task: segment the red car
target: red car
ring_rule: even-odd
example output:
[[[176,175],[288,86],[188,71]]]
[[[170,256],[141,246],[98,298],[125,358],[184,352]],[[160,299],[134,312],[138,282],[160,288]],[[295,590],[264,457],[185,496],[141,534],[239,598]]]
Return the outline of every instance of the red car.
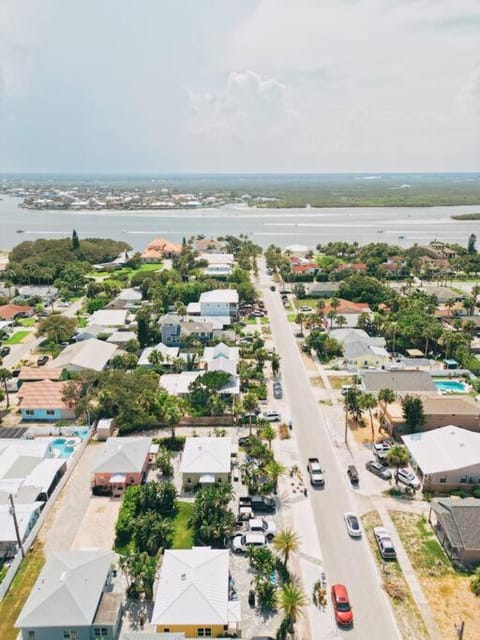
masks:
[[[353,615],[352,608],[349,601],[348,593],[345,586],[340,584],[336,584],[331,587],[331,594],[336,623],[341,626],[349,626],[353,625]]]

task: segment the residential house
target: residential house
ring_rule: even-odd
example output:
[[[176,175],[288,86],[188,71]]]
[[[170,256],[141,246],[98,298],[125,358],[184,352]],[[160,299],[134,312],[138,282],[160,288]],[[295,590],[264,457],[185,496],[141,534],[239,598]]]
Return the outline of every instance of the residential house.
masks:
[[[66,382],[45,379],[34,382],[24,382],[17,393],[18,405],[23,421],[47,421],[72,420],[76,417],[74,410],[63,398]]]
[[[213,336],[214,323],[212,322],[200,320],[202,321],[182,321],[180,324],[180,343],[186,336],[192,336],[203,343],[212,340]],[[162,341],[163,339],[163,333],[162,335]]]
[[[16,532],[14,520],[12,516],[10,504],[0,504],[0,558],[5,559],[9,559],[14,558],[18,550],[18,537],[23,544],[27,539],[39,517],[45,503],[38,501],[31,503],[25,503],[15,504],[15,511],[17,531]]]
[[[33,307],[25,305],[24,306],[9,303],[11,304],[0,305],[0,320],[13,320],[17,318],[22,318],[29,317],[33,315],[34,311]]]
[[[171,366],[179,354],[179,347],[171,347],[159,342],[157,345],[150,347],[146,347],[141,354],[138,361],[137,366],[147,367],[151,368],[153,365],[150,359],[151,355],[154,351],[158,352],[160,357],[162,366],[166,367]]]
[[[20,384],[27,382],[35,382],[45,380],[59,381],[62,379],[63,369],[59,368],[35,367],[22,367],[17,378]]]
[[[89,323],[90,324],[98,326],[98,325],[106,327],[124,327],[129,322],[129,314],[128,310],[122,309],[101,309],[96,311],[90,316]]]
[[[225,253],[201,253],[198,257],[199,260],[206,261],[208,266],[204,268],[203,273],[210,277],[228,277],[233,272],[234,255]]]
[[[340,286],[340,282],[313,282],[305,284],[305,288],[307,296],[315,298],[328,298],[335,297],[338,293]]]
[[[240,604],[229,569],[229,551],[225,549],[212,549],[208,547],[195,547],[191,549],[179,550],[165,550],[158,579],[158,586],[151,621],[158,632],[184,633],[188,638],[207,637],[217,637],[225,634],[238,633],[241,616]]]
[[[476,433],[451,425],[428,431],[402,436],[402,440],[409,451],[412,460],[412,464],[423,481],[424,490],[447,493],[455,489],[469,490],[480,485],[480,433]]]
[[[142,261],[146,263],[160,263],[165,258],[172,258],[180,255],[182,249],[181,245],[173,243],[163,238],[157,238],[150,242],[141,254]]]
[[[418,290],[435,297],[438,304],[444,304],[450,300],[455,300],[458,296],[458,294],[450,288],[441,286],[437,286],[433,284],[424,283],[424,285]]]
[[[345,327],[354,328],[357,326],[358,320],[361,314],[372,314],[372,311],[367,303],[358,303],[339,298],[337,307],[332,307],[331,303],[327,302],[323,310],[326,318],[329,312],[335,312],[337,316],[344,316],[346,323]],[[335,324],[335,319],[333,319],[333,324]],[[330,320],[329,324],[332,324]]]
[[[117,350],[116,346],[103,341],[92,338],[68,346],[53,360],[49,363],[48,367],[59,368],[65,369],[69,371],[79,371],[89,369],[97,371],[102,371],[113,356]]]
[[[204,372],[198,371],[184,371],[178,374],[165,374],[160,377],[159,385],[171,395],[181,397],[186,397],[190,392],[190,384],[200,376]]]
[[[115,555],[110,551],[90,549],[74,551],[58,551],[50,554],[23,607],[15,626],[21,630],[22,640],[114,640],[118,638],[121,616],[122,592],[113,592],[113,581],[112,564]]]
[[[480,500],[473,498],[438,498],[430,502],[429,521],[433,527],[439,540],[448,556],[454,563],[467,567],[471,567],[480,564]]]
[[[107,338],[106,342],[115,345],[119,347],[123,347],[129,342],[133,340],[136,341],[137,339],[137,334],[132,331],[119,330],[121,331],[115,331]]]
[[[344,361],[347,369],[354,370],[371,368],[382,369],[390,362],[390,355],[384,347],[377,346],[368,342],[360,341],[347,341],[344,345]]]
[[[299,244],[290,244],[292,245],[288,245],[285,249],[285,252],[288,252],[290,255],[298,257],[302,257],[304,258],[310,251],[309,247]]]
[[[221,241],[211,238],[199,238],[192,241],[192,245],[195,250],[200,253],[222,253],[225,249],[225,243]]]
[[[201,293],[199,302],[202,316],[219,316],[233,319],[237,317],[239,299],[238,292],[234,289],[217,289]]]
[[[425,371],[397,370],[383,371],[365,371],[360,374],[361,384],[363,391],[377,395],[380,390],[384,388],[392,389],[397,395],[416,394],[431,394],[437,391],[436,387],[429,373]]]
[[[146,476],[148,465],[149,453],[152,442],[151,438],[140,437],[120,438],[108,438],[100,456],[99,461],[93,471],[94,475],[92,486],[95,493],[100,493],[117,497],[121,497],[128,486],[141,484]]]
[[[186,439],[180,467],[180,472],[182,476],[182,486],[184,490],[191,489],[198,485],[230,482],[232,463],[231,459],[232,449],[232,442],[230,437],[187,437]]]
[[[422,397],[423,408],[426,422],[419,430],[426,431],[452,425],[476,432],[480,432],[480,404],[469,396],[457,395],[426,395]],[[388,405],[384,416],[387,424],[390,430],[396,432],[400,432],[404,430],[404,422],[402,406],[400,402],[396,402]]]
[[[367,263],[359,262],[357,263],[343,263],[334,268],[331,272],[331,274],[342,274],[346,272],[361,273],[367,273],[368,269]]]
[[[239,359],[239,347],[230,347],[221,342],[216,345],[212,347],[205,347],[204,350],[202,359],[207,365],[211,361],[219,359],[224,359],[229,360],[233,362],[238,363]]]
[[[213,360],[208,361],[207,366],[208,371],[220,371],[229,375],[229,379],[227,384],[219,390],[219,394],[225,396],[238,396],[240,393],[240,379],[237,373],[237,364],[235,361],[222,358],[218,358]]]
[[[44,305],[51,305],[58,297],[58,289],[53,286],[29,285],[27,286],[19,287],[17,300],[27,301],[33,298],[39,298]]]
[[[101,338],[107,337],[112,334],[116,330],[112,327],[106,327],[101,325],[93,324],[88,324],[86,327],[77,329],[77,331],[73,339],[77,342],[84,341],[89,339],[103,337]]]
[[[172,346],[178,346],[180,343],[180,335],[182,318],[179,315],[170,313],[163,316],[159,319],[159,323],[161,331],[162,343],[169,347]]]
[[[133,288],[126,288],[121,290],[117,297],[118,299],[126,301],[130,303],[140,303],[143,297],[142,293],[139,289]]]

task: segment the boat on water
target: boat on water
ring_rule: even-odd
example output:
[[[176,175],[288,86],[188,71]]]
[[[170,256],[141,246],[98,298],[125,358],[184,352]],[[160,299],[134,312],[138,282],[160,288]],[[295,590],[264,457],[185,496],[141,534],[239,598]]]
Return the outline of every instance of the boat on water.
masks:
[[[400,235],[399,234],[398,239],[403,239],[406,237],[404,235]]]
[[[24,233],[24,230],[22,229],[18,229],[17,228],[16,233]]]
[[[384,230],[383,229],[379,229],[378,228],[377,233],[382,234],[380,233],[384,233]]]

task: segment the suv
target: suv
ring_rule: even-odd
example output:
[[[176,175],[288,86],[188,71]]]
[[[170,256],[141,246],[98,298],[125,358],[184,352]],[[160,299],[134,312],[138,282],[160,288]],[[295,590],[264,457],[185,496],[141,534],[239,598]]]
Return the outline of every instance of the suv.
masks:
[[[268,541],[272,541],[276,533],[276,526],[274,522],[267,520],[263,518],[254,518],[249,520],[248,525],[250,532],[258,532],[263,533]]]
[[[413,472],[406,468],[400,468],[397,473],[398,481],[407,486],[416,490],[420,488],[420,481]]]
[[[366,469],[381,478],[385,480],[391,479],[392,475],[391,471],[384,465],[377,461],[371,460],[366,462]]]
[[[353,617],[352,608],[349,601],[348,593],[345,586],[340,584],[332,585],[331,594],[332,602],[336,621],[339,626],[351,626],[353,623]]]
[[[266,420],[270,422],[280,421],[281,417],[279,412],[274,410],[267,410],[262,413],[261,416],[264,420]]]
[[[355,466],[353,465],[349,465],[347,469],[347,474],[350,480],[351,484],[358,484],[359,482],[359,477],[358,472]]]
[[[273,395],[275,399],[281,399],[283,396],[283,392],[281,384],[278,382],[274,382],[273,385]]]
[[[373,451],[376,457],[380,460],[386,460],[387,454],[391,447],[392,446],[390,442],[385,441],[383,442],[375,443],[373,446]]]
[[[396,559],[396,552],[392,541],[390,535],[387,530],[383,527],[375,527],[373,530],[374,536],[381,555],[383,559]]]
[[[40,356],[37,360],[37,364],[38,366],[42,366],[46,364],[48,362],[49,358],[49,356],[47,355],[42,355],[44,356]]]
[[[300,311],[303,313],[309,313],[313,311],[312,307],[307,305],[303,305],[300,307]]]
[[[2,346],[0,350],[0,356],[4,356],[9,355],[10,351],[10,347],[8,346]]]
[[[266,546],[266,538],[263,533],[253,532],[248,532],[245,534],[239,534],[235,535],[232,541],[232,548],[233,552],[238,553],[246,553],[250,547],[262,547]]]

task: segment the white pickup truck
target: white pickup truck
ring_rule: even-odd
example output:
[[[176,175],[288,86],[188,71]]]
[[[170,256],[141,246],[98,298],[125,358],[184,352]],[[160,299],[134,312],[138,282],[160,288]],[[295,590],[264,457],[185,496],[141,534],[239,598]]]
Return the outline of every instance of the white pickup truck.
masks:
[[[310,478],[311,485],[316,486],[324,486],[325,480],[324,472],[320,465],[318,458],[313,458],[308,458],[307,470],[309,474]]]

